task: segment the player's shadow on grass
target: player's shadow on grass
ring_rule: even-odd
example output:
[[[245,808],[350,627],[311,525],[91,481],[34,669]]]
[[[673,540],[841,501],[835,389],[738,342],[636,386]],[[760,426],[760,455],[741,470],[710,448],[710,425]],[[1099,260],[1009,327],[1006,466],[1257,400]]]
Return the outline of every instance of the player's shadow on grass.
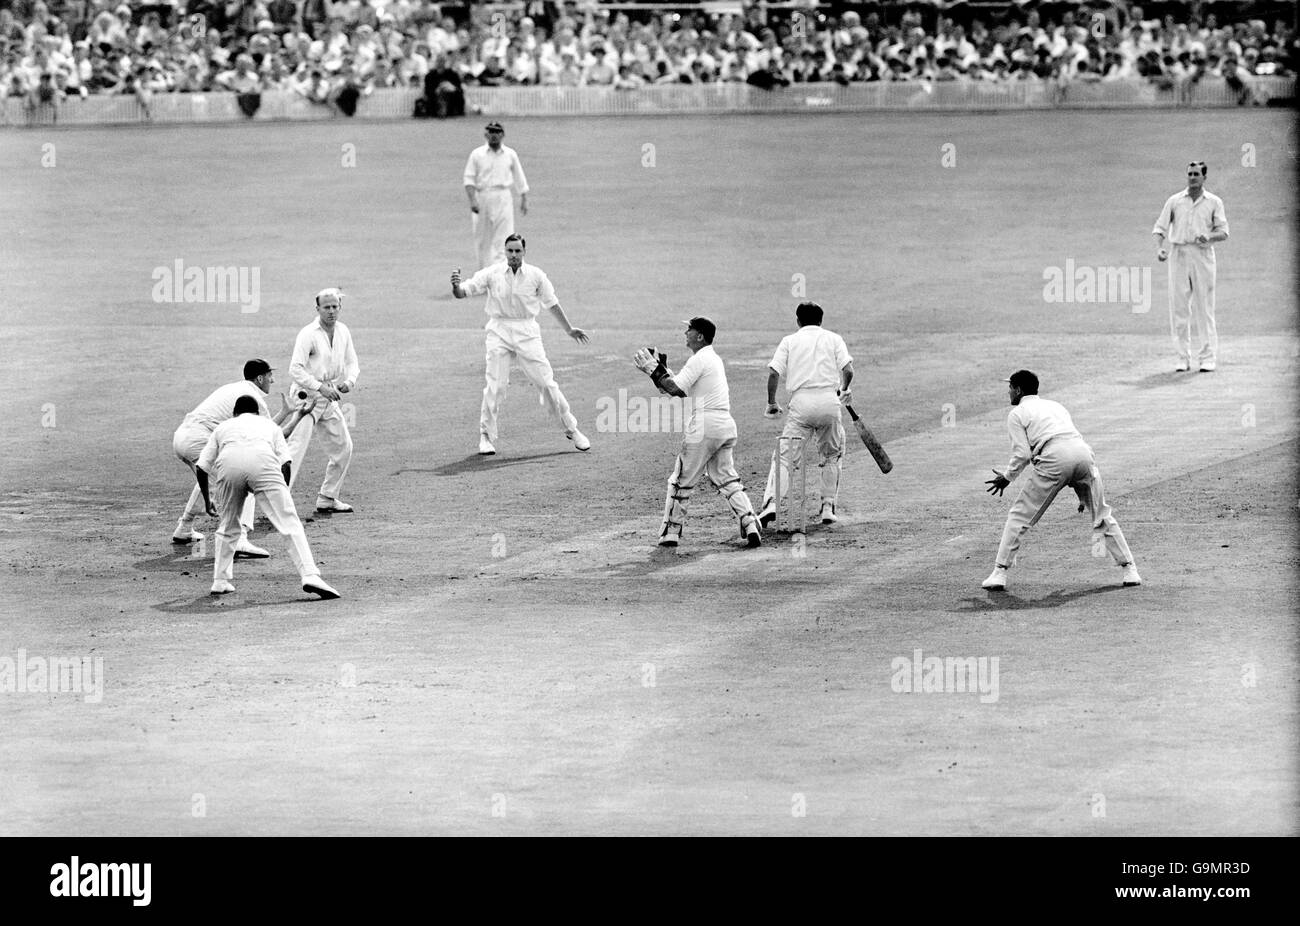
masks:
[[[210,550],[204,556],[194,557],[191,554],[195,547],[179,547],[160,556],[135,561],[134,568],[149,572],[165,572],[179,574],[188,569],[196,574],[211,573],[213,560]]]
[[[272,599],[250,599],[240,596],[237,592],[223,595],[203,594],[195,598],[174,599],[153,605],[152,610],[167,614],[220,616],[222,614],[261,608],[311,604],[321,600],[315,596],[310,596],[305,593],[301,596]]]
[[[134,568],[148,572],[165,572],[179,575],[184,574],[187,570],[196,575],[210,575],[213,567],[213,556],[210,547],[204,547],[204,553],[196,558],[190,554],[198,547],[181,547],[160,556],[139,560],[134,564]],[[276,557],[273,551],[271,558],[237,556],[234,563],[241,568],[271,561]]]
[[[405,473],[432,473],[439,476],[455,476],[467,473],[479,472],[516,465],[530,464],[567,456],[577,457],[582,455],[571,450],[524,456],[483,455],[473,454],[461,460],[448,463],[431,469],[415,468],[405,468],[397,470],[393,475],[401,475]]]
[[[1174,372],[1172,368],[1167,371],[1152,374],[1137,380],[1119,380],[1121,385],[1133,386],[1139,389],[1152,389],[1177,384],[1195,376],[1196,372]]]
[[[961,600],[961,606],[949,610],[950,613],[968,613],[1046,609],[1061,607],[1095,595],[1126,591],[1121,585],[1092,588],[1071,592],[1055,591],[1042,598],[1035,600],[1025,599],[1004,591],[989,591],[980,596],[973,596]]]

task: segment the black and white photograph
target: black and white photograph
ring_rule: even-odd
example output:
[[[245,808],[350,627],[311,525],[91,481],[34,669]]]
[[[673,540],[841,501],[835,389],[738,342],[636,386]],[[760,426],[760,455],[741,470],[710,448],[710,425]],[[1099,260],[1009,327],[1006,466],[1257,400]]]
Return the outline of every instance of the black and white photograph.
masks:
[[[1298,834],[1296,72],[1295,0],[0,0],[0,835],[85,837],[1295,837]],[[50,894],[108,890],[95,872],[51,872]],[[1181,888],[1238,901],[1237,880],[1192,874]],[[1100,893],[1154,882],[1146,870],[1090,886]]]

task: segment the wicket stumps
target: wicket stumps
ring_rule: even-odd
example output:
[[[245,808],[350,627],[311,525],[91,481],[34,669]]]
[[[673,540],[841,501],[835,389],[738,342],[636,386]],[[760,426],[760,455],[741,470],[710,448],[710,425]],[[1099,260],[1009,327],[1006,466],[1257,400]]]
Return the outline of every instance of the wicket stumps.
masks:
[[[782,500],[784,494],[786,502],[786,513],[785,528],[794,534],[806,532],[807,482],[804,455],[804,438],[780,436],[777,439],[774,498],[776,518],[774,526],[776,530],[782,530]],[[795,520],[793,490],[797,471],[800,484],[798,518]],[[789,485],[783,487],[783,461],[789,464]]]

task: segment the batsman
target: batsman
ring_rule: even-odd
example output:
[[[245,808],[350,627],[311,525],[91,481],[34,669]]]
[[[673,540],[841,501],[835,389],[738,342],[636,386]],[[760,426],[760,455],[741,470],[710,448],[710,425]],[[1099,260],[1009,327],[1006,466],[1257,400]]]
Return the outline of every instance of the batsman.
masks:
[[[797,445],[800,456],[806,443],[815,439],[818,448],[819,472],[820,521],[825,525],[839,521],[835,512],[845,445],[845,431],[841,419],[841,403],[850,404],[852,397],[849,387],[854,375],[851,357],[842,336],[822,327],[823,310],[817,303],[805,302],[796,307],[797,331],[782,339],[769,365],[766,418],[776,418],[782,413],[776,399],[779,380],[784,376],[789,397],[783,437],[802,437],[803,441],[780,441],[781,451],[773,455],[760,518],[763,527],[768,527],[777,517],[775,494],[779,466],[782,486],[789,486],[792,468],[803,465],[803,459],[790,459]]]
[[[724,365],[712,346],[717,326],[707,317],[695,317],[686,322],[685,341],[692,355],[676,375],[667,370],[666,356],[650,348],[640,349],[634,356],[635,365],[648,375],[660,391],[690,401],[691,413],[685,427],[683,442],[668,481],[663,521],[658,540],[659,546],[676,548],[681,539],[688,501],[700,477],[706,475],[737,517],[741,534],[750,548],[762,545],[759,523],[736,469],[733,456],[737,435],[736,423],[730,413],[729,390]]]

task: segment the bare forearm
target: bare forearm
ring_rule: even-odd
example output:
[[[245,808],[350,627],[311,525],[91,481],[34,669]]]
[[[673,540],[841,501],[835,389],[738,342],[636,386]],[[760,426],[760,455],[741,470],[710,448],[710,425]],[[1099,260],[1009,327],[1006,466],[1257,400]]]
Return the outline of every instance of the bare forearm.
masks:
[[[776,397],[780,376],[776,371],[770,369],[767,384],[767,399],[768,405],[772,405],[776,404]]]
[[[569,321],[565,312],[560,304],[558,303],[550,307],[550,310],[559,323],[568,334],[572,334],[574,327]]]

